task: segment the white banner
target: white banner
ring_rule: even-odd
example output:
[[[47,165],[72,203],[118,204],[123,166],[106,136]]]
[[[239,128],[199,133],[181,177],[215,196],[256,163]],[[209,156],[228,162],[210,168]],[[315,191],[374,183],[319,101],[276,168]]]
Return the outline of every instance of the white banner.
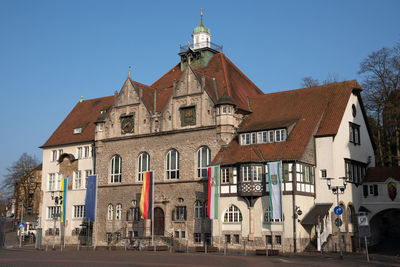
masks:
[[[270,203],[271,219],[277,219],[281,220],[282,218],[282,205],[281,182],[281,162],[272,162],[268,163],[268,177],[269,189]]]

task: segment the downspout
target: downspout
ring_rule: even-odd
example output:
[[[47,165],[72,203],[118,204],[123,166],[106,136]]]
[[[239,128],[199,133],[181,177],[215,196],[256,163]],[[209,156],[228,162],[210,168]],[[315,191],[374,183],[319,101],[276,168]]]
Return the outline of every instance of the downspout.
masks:
[[[293,221],[293,250],[295,254],[297,251],[297,247],[296,243],[297,239],[296,226],[296,222],[297,216],[296,211],[295,196],[296,184],[295,184],[297,180],[296,165],[296,161],[294,161],[294,163],[292,167],[293,187],[292,194],[292,201],[293,217],[292,215]]]

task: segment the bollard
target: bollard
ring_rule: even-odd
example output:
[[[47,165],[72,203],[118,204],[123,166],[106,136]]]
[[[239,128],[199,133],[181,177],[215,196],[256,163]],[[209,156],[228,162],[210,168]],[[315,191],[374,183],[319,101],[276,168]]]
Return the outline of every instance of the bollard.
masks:
[[[226,257],[227,244],[225,241],[224,246],[224,254]]]

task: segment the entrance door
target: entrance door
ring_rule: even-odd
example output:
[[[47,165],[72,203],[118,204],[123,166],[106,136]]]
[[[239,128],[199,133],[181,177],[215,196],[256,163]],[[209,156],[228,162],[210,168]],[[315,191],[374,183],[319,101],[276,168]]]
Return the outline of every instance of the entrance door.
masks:
[[[154,210],[154,234],[157,235],[164,235],[164,213],[162,209],[158,207],[155,207]]]

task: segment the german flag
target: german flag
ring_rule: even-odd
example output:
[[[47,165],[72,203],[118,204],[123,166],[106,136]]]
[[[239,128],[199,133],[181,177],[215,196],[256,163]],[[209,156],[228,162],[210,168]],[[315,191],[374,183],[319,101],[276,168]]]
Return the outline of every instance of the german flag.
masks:
[[[143,184],[141,193],[140,204],[141,218],[144,219],[151,219],[152,217],[153,194],[153,185],[154,187],[153,178],[153,172],[147,172],[143,173]]]

